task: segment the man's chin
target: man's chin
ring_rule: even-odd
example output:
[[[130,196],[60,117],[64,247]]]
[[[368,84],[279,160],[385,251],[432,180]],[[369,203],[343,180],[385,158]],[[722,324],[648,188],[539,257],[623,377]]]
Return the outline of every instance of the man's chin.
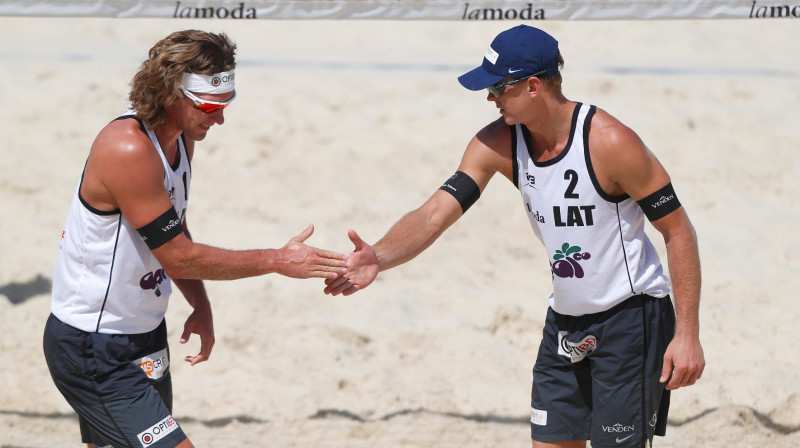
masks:
[[[506,124],[510,126],[511,125],[517,124],[517,121],[510,117],[506,115],[503,115],[503,119]]]

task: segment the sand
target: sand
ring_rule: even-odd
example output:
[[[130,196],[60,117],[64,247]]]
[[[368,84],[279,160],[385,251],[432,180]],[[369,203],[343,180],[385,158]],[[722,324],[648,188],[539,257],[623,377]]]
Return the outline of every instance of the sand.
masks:
[[[373,243],[404,213],[418,206],[455,170],[468,139],[498,113],[483,94],[463,90],[454,78],[478,63],[492,37],[515,23],[348,21],[184,21],[145,19],[0,18],[1,127],[0,312],[4,319],[0,355],[0,447],[80,447],[76,416],[53,386],[42,355],[41,335],[49,311],[50,283],[67,208],[90,144],[99,129],[125,109],[129,81],[152,43],[174,30],[189,28],[226,32],[238,43],[237,102],[225,112],[226,122],[197,146],[188,220],[195,240],[232,249],[279,247],[312,222],[317,230],[308,243],[344,252],[353,250],[345,234],[351,227]],[[178,344],[189,305],[176,293],[168,312],[175,397],[174,415],[197,447],[515,447],[529,447],[530,381],[550,289],[547,255],[532,234],[513,185],[496,176],[478,203],[430,249],[412,262],[382,274],[370,288],[348,298],[323,296],[321,280],[295,280],[273,275],[239,281],[206,283],[214,309],[217,342],[211,360],[192,368],[182,358],[198,351],[199,340]],[[538,24],[557,38],[566,61],[564,90],[568,98],[599,105],[636,130],[665,165],[699,235],[703,272],[701,335],[708,367],[697,385],[674,392],[667,436],[656,440],[656,447],[800,447],[800,360],[795,340],[800,311],[798,301],[800,156],[800,61],[791,50],[800,35],[795,21],[725,21],[666,21],[550,22]],[[663,241],[649,229],[663,257]]]

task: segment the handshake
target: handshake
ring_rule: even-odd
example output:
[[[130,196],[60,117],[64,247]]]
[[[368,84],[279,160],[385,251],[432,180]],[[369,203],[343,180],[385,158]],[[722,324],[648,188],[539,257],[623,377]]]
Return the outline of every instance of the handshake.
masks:
[[[282,274],[290,277],[299,278],[321,277],[325,279],[324,293],[336,296],[340,294],[347,296],[365,288],[374,281],[380,269],[378,257],[373,247],[362,240],[353,229],[348,232],[348,236],[355,246],[355,250],[347,255],[306,245],[305,240],[310,237],[314,229],[312,224],[297,236],[291,239],[281,250],[283,254],[283,265]]]

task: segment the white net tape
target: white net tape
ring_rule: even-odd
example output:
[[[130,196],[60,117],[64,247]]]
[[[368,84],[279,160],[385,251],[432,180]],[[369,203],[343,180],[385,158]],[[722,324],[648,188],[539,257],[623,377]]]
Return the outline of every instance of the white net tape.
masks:
[[[745,19],[800,18],[800,0],[594,0],[574,1],[552,0],[530,1],[451,1],[447,0],[371,1],[343,0],[321,1],[254,1],[220,0],[216,1],[190,0],[81,0],[65,1],[43,0],[8,0],[0,2],[0,16],[33,16],[189,18],[196,19],[345,19],[489,21],[506,20],[540,21],[545,20],[704,19]]]

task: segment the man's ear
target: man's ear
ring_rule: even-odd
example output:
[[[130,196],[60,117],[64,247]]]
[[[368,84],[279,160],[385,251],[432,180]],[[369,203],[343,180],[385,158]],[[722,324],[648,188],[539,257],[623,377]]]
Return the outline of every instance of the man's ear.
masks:
[[[527,83],[529,90],[529,95],[532,97],[536,96],[540,94],[542,89],[542,80],[536,77],[532,77],[527,79]]]

